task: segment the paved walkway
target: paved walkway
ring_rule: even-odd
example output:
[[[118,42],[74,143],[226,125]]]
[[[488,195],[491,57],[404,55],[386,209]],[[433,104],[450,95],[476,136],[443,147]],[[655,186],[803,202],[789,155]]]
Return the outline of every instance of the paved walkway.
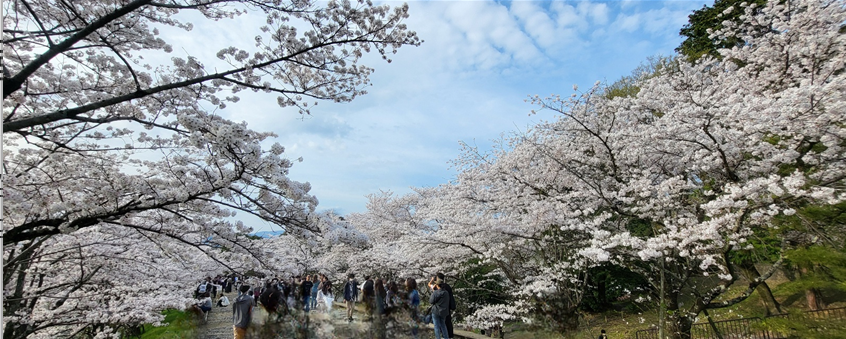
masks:
[[[301,312],[296,312],[294,316],[287,316],[280,322],[269,321],[266,311],[260,306],[256,306],[251,328],[248,332],[250,338],[257,339],[296,338],[320,339],[327,338],[342,338],[346,339],[363,338],[374,338],[397,339],[411,338],[416,339],[428,339],[432,337],[431,332],[404,320],[400,317],[391,321],[362,321],[363,310],[359,310],[354,316],[354,321],[350,322],[346,318],[346,310],[335,302],[333,310],[327,313],[324,306],[319,306],[319,310],[309,312],[307,317]],[[233,337],[231,306],[225,307],[214,306],[208,317],[208,322],[199,324],[197,328],[197,339],[229,339]],[[237,297],[236,293],[225,294],[232,301]]]
[[[354,315],[355,320],[351,322],[347,321],[345,306],[341,303],[334,303],[334,309],[327,314],[324,309],[310,312],[307,318],[301,313],[294,317],[287,317],[281,322],[267,322],[267,314],[261,306],[256,307],[252,327],[253,338],[268,339],[290,337],[285,335],[274,335],[274,333],[287,333],[291,337],[315,339],[330,338],[339,338],[350,339],[354,338],[419,339],[433,338],[432,326],[420,327],[409,321],[406,316],[400,315],[389,321],[361,321],[364,311],[361,303],[357,303],[356,311]],[[197,331],[199,339],[229,339],[233,337],[231,306],[223,307],[214,306],[208,317],[207,323],[198,325]],[[480,339],[488,337],[470,332],[455,330],[456,338]],[[225,294],[232,302],[237,297],[236,293]]]
[[[198,331],[198,338],[207,339],[230,339],[234,337],[233,333],[232,316],[231,306],[223,307],[219,307],[215,304],[209,314],[207,322],[198,324],[197,333]],[[230,293],[225,295],[232,301],[237,297],[237,293]]]

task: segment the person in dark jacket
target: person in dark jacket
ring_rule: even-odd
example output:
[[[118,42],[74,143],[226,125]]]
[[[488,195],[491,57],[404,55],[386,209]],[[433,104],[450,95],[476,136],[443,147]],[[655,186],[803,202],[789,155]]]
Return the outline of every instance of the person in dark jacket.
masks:
[[[374,282],[370,276],[365,276],[365,281],[362,287],[363,296],[362,300],[365,306],[366,313],[368,318],[371,318],[373,315],[375,303],[375,293]]]
[[[452,323],[451,313],[455,310],[457,306],[452,287],[446,283],[445,276],[443,273],[437,273],[436,276],[440,280],[444,290],[446,290],[449,294],[449,312],[445,321],[446,326],[448,335],[450,339],[454,338],[453,321]]]
[[[429,288],[433,291],[430,297],[431,311],[432,318],[435,330],[435,339],[448,339],[448,334],[445,321],[450,312],[449,308],[450,300],[450,294],[443,287],[442,281],[436,277],[433,277],[428,284]]]
[[[385,306],[387,294],[387,291],[385,287],[382,279],[377,278],[374,283],[375,298],[376,314],[382,316],[385,312]]]
[[[234,326],[233,327],[235,339],[245,339],[247,328],[252,320],[252,316],[254,301],[253,297],[247,292],[250,290],[250,286],[246,285],[241,285],[239,289],[239,295],[232,304]]]
[[[420,299],[419,291],[417,289],[417,283],[415,279],[411,278],[407,278],[405,286],[406,286],[407,295],[408,299],[407,302],[409,306],[410,316],[413,321],[419,321],[418,314],[419,313]]]
[[[358,297],[358,284],[353,273],[348,275],[348,280],[343,287],[344,299],[346,305],[347,311],[348,320],[351,321],[353,320],[352,314],[353,314],[355,303]]]
[[[259,298],[259,301],[265,309],[268,315],[268,319],[278,319],[280,311],[285,308],[280,308],[281,292],[279,292],[275,285],[267,282]]]
[[[302,300],[303,305],[303,309],[305,312],[309,312],[310,308],[309,309],[310,303],[311,292],[313,285],[309,275],[307,275],[305,279],[301,282],[300,287],[300,296]]]

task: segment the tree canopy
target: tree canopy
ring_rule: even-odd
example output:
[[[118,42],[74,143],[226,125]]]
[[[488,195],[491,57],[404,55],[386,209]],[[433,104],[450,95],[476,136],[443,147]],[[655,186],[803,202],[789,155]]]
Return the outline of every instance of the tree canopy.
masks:
[[[726,27],[726,23],[740,23],[743,12],[737,9],[747,4],[753,4],[759,7],[766,4],[767,0],[716,0],[712,6],[705,5],[702,9],[694,11],[689,17],[689,21],[679,32],[685,39],[675,51],[687,57],[690,61],[694,61],[706,55],[717,58],[721,58],[718,48],[730,48],[742,45],[745,41],[742,36],[734,36],[722,38],[715,38],[712,34]]]
[[[844,201],[846,133],[843,105],[846,101],[846,38],[840,33],[846,14],[843,1],[799,1],[733,7],[726,15],[736,15],[737,21],[712,30],[713,41],[743,41],[716,50],[721,58],[702,58],[695,62],[677,59],[649,76],[634,76],[618,87],[596,86],[564,96],[531,97],[539,109],[557,112],[560,118],[538,124],[526,132],[504,137],[489,151],[466,146],[454,165],[458,172],[453,181],[399,196],[387,193],[373,196],[367,212],[347,219],[352,225],[369,235],[370,244],[353,257],[335,257],[354,268],[413,275],[443,271],[452,276],[494,283],[495,302],[471,305],[463,316],[465,323],[485,328],[515,320],[540,323],[562,329],[574,329],[586,295],[598,286],[603,271],[615,266],[635,286],[625,296],[666,309],[668,336],[690,339],[692,325],[698,316],[743,302],[787,262],[800,266],[816,259],[820,265],[839,264],[841,254],[821,260],[819,247],[831,242],[831,238],[784,230],[790,222],[828,231],[816,233],[843,234],[843,224],[825,222]],[[799,284],[822,277],[840,278],[839,268],[812,266]],[[748,256],[755,255],[768,268],[760,271],[749,269]],[[355,258],[381,263],[382,267],[366,267]],[[812,212],[819,216],[819,224],[803,219]]]
[[[373,69],[359,62],[366,53],[376,52],[386,60],[402,46],[420,44],[418,37],[403,24],[408,8],[347,1],[209,0],[114,0],[50,1],[4,0],[3,130],[4,168],[3,245],[5,338],[68,338],[81,334],[118,337],[122,326],[161,321],[160,310],[187,302],[188,291],[171,294],[208,273],[273,268],[268,250],[246,235],[251,227],[233,219],[236,213],[251,215],[293,233],[299,229],[318,231],[313,214],[318,201],[309,193],[310,185],[288,179],[287,172],[294,162],[284,157],[284,146],[270,143],[273,135],[221,117],[219,111],[239,101],[238,93],[246,90],[276,95],[279,106],[306,114],[320,100],[345,102],[365,93]],[[164,29],[192,30],[194,25],[178,13],[196,12],[205,20],[224,23],[238,15],[263,16],[252,39],[245,39],[239,46],[221,46],[215,61],[169,55],[179,48],[159,32]]]

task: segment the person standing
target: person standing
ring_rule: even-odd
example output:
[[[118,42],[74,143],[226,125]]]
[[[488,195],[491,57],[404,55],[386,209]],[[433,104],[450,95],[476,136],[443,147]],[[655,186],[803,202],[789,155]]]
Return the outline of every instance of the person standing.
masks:
[[[252,315],[254,303],[255,303],[253,297],[248,293],[250,289],[250,285],[241,285],[239,289],[239,295],[232,304],[233,314],[233,321],[234,339],[245,339],[246,335],[246,331],[252,320]]]
[[[304,312],[309,312],[310,308],[310,300],[313,284],[311,280],[311,276],[307,275],[300,285],[300,292],[303,304],[303,308]]]
[[[375,296],[374,282],[370,276],[365,276],[365,281],[362,287],[362,291],[363,295],[362,300],[365,306],[366,313],[368,318],[372,317],[374,308]]]
[[[326,313],[330,313],[333,306],[334,296],[332,289],[332,284],[330,280],[324,276],[323,281],[320,285],[320,289],[318,293],[319,296],[322,296],[323,301],[326,307]]]
[[[445,321],[448,334],[448,338],[454,338],[453,325],[452,321],[451,314],[457,307],[452,287],[446,283],[445,276],[444,274],[439,272],[436,275],[441,282],[443,289],[447,291],[449,295],[449,311]]]
[[[430,297],[431,313],[435,331],[435,339],[448,339],[448,333],[445,321],[450,312],[449,308],[450,300],[449,294],[443,287],[441,280],[434,276],[430,281],[428,285],[432,292]]]
[[[353,273],[348,275],[348,280],[343,287],[344,299],[347,310],[348,321],[352,321],[354,317],[352,317],[356,301],[358,297],[358,284]]]
[[[377,278],[374,283],[375,296],[376,314],[380,316],[384,314],[385,312],[387,292],[382,279]]]
[[[398,306],[397,299],[398,301],[398,288],[397,284],[393,281],[388,281],[386,285],[386,291],[387,289],[386,298],[386,313],[390,311],[387,311]]]
[[[318,275],[316,274],[312,276],[312,285],[310,303],[310,309],[316,309],[317,307],[317,297],[320,285],[320,281],[318,279]]]
[[[599,337],[597,338],[600,339],[607,339],[606,331],[603,329],[602,329]]]
[[[410,307],[410,315],[412,320],[418,321],[419,308],[420,302],[420,298],[419,293],[417,289],[417,283],[415,279],[411,278],[407,278],[405,285],[407,293],[408,299],[408,303]]]
[[[224,292],[227,293],[231,293],[232,291],[232,287],[234,282],[232,277],[231,276],[227,276],[224,281]]]
[[[208,292],[210,292],[211,283],[211,279],[210,277],[206,277],[198,286],[195,291],[195,298],[199,298],[202,295]]]

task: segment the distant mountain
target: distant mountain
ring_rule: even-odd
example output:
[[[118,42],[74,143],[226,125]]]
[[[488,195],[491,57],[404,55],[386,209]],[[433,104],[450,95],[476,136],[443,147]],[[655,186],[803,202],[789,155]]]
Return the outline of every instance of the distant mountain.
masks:
[[[251,235],[253,235],[258,236],[264,238],[269,238],[273,237],[278,236],[284,233],[284,231],[283,230],[279,230],[277,231],[266,231],[256,232]]]

